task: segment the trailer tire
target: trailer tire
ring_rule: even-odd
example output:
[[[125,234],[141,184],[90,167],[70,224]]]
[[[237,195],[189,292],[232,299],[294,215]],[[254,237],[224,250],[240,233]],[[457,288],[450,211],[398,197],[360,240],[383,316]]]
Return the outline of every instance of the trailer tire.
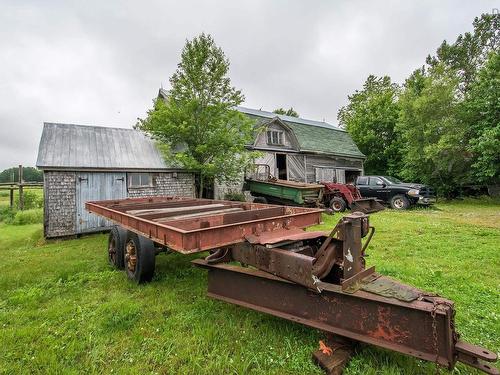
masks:
[[[108,260],[111,265],[118,269],[124,269],[124,259],[125,245],[127,237],[127,231],[119,226],[114,226],[111,230],[109,234],[108,241]]]
[[[257,203],[266,204],[268,203],[266,198],[265,197],[261,197],[259,196],[254,198],[253,203]]]
[[[127,240],[125,246],[125,256],[124,258],[125,268],[128,278],[139,284],[149,282],[151,281],[154,273],[156,252],[153,241],[137,234],[133,232],[129,231],[127,235]]]
[[[396,210],[404,210],[408,209],[410,205],[410,201],[403,195],[396,195],[391,198],[390,203],[391,208],[395,209]]]
[[[347,205],[344,199],[340,197],[333,197],[330,201],[330,208],[335,212],[344,212],[346,209]]]

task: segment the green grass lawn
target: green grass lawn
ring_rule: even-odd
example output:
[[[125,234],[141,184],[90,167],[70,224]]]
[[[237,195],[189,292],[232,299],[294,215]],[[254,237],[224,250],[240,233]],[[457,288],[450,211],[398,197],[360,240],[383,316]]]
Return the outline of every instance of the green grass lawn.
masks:
[[[318,331],[263,314],[209,299],[205,296],[207,272],[189,265],[194,256],[160,255],[157,259],[156,276],[151,284],[138,286],[127,280],[125,274],[108,267],[105,250],[107,235],[94,235],[67,241],[43,241],[41,224],[11,226],[0,222],[0,374],[20,373],[93,373],[224,374],[231,373],[278,374],[323,374],[311,361],[311,354],[324,336]],[[494,201],[468,200],[441,204],[432,209],[422,209],[400,212],[389,210],[372,215],[371,220],[378,230],[369,248],[368,265],[377,265],[377,271],[451,299],[456,302],[456,322],[463,339],[498,352],[500,348],[500,254],[500,204]],[[365,345],[350,363],[345,374],[435,374],[434,365]],[[337,215],[324,217],[325,224],[320,228],[331,229],[338,219]],[[453,373],[460,374],[475,373],[466,367],[460,366]]]

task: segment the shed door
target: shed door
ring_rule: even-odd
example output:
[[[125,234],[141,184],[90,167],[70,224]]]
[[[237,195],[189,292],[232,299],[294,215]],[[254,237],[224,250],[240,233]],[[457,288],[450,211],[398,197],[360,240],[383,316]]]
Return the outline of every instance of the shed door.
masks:
[[[104,229],[112,225],[109,221],[85,210],[85,202],[90,201],[126,198],[127,194],[126,183],[126,177],[125,173],[77,173],[76,182],[77,211],[76,224],[77,233],[81,233]]]

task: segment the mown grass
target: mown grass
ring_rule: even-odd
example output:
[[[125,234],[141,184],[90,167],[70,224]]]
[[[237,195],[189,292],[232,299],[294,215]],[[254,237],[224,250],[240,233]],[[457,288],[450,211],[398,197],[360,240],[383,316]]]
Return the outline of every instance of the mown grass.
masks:
[[[14,226],[0,223],[0,373],[71,373],[246,374],[319,374],[323,373],[311,362],[311,354],[323,336],[320,332],[269,316],[206,298],[206,271],[191,267],[189,261],[196,256],[162,255],[157,257],[157,271],[153,282],[148,285],[137,286],[127,280],[124,274],[107,266],[105,250],[106,235],[94,235],[67,241],[43,241],[40,225]],[[389,210],[372,215],[371,220],[378,230],[369,249],[368,263],[376,265],[378,271],[432,292],[436,292],[455,301],[457,311],[456,322],[464,340],[500,351],[499,324],[500,257],[498,251],[500,236],[500,205],[494,201],[471,201],[438,204],[435,209],[395,212]],[[411,358],[371,347],[363,347],[350,363],[345,374],[434,374],[434,366]],[[331,229],[338,216],[324,216],[325,223],[320,228]],[[453,373],[460,374],[475,373],[468,368],[460,366]]]

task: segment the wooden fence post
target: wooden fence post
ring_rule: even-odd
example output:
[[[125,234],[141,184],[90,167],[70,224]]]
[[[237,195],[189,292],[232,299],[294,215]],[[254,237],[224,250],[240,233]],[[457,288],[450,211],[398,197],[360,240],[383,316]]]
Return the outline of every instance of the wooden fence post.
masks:
[[[23,186],[23,169],[22,165],[19,165],[19,172],[18,176],[19,182],[19,209],[22,210],[24,209],[24,205]]]
[[[12,210],[14,207],[14,185],[11,185],[9,192],[10,190],[10,209]]]

